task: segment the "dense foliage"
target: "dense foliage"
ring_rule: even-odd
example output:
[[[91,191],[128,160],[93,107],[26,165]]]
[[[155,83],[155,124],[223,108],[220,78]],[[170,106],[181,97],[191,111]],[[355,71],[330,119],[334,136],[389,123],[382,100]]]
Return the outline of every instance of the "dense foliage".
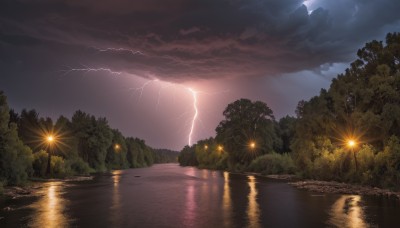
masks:
[[[240,99],[228,105],[223,114],[225,118],[216,128],[217,135],[215,139],[211,138],[205,140],[201,140],[191,147],[185,147],[181,152],[179,159],[180,165],[195,165],[201,168],[220,169],[226,169],[234,171],[257,171],[270,173],[267,166],[263,168],[258,164],[265,164],[264,160],[268,160],[273,153],[273,161],[288,161],[279,163],[283,171],[294,172],[294,167],[292,158],[285,153],[290,152],[289,146],[294,134],[294,126],[297,119],[287,116],[282,118],[279,122],[275,121],[272,110],[264,103],[260,101],[253,102],[247,99]]]
[[[54,124],[51,118],[40,118],[39,113],[34,110],[22,110],[21,115],[8,108],[6,97],[0,90],[0,186],[18,184],[23,184],[29,177],[64,177],[74,175],[86,175],[92,172],[102,172],[113,169],[136,168],[150,166],[154,163],[173,162],[177,160],[177,153],[173,154],[171,151],[155,150],[146,145],[145,141],[137,138],[125,138],[117,129],[111,129],[106,118],[97,118],[79,110],[75,112],[70,120],[61,115]],[[48,135],[54,135],[54,144],[48,144],[45,140]],[[49,152],[51,156],[49,162]]]
[[[228,162],[229,167],[238,166],[247,166],[255,157],[266,153],[270,153],[275,149],[281,147],[281,141],[276,132],[273,113],[271,109],[264,103],[259,101],[253,102],[247,99],[240,99],[228,105],[223,114],[225,118],[216,128],[216,140],[224,145],[224,149],[229,153]],[[256,144],[254,149],[248,145],[252,143]]]
[[[287,116],[276,122],[271,111],[266,104],[242,99],[229,104],[223,113],[225,118],[216,129],[216,138],[199,141],[196,146],[185,148],[180,157],[180,163],[185,165],[198,163],[199,167],[235,170],[236,171],[255,171],[267,174],[276,173],[295,173],[306,178],[343,181],[400,189],[400,33],[387,34],[386,42],[373,41],[368,43],[356,53],[358,57],[344,73],[333,79],[329,89],[322,89],[319,95],[307,101],[300,101],[296,110],[297,118]],[[347,145],[350,139],[354,141],[353,148]],[[256,142],[252,148],[248,145],[252,142]]]
[[[195,148],[194,146],[185,146],[181,151],[179,156],[178,159],[179,164],[183,166],[196,166],[199,164],[196,157]]]
[[[155,155],[154,162],[155,163],[174,163],[178,162],[178,158],[179,152],[166,149],[153,149]]]
[[[345,72],[334,79],[328,90],[321,90],[319,95],[307,101],[300,102],[297,109],[298,121],[296,128],[296,134],[292,149],[295,151],[294,156],[297,166],[304,176],[310,177],[367,183],[375,185],[400,188],[400,146],[399,142],[400,128],[400,34],[387,34],[386,43],[375,41],[368,43],[357,53],[358,57]],[[354,150],[356,154],[353,156],[349,148],[345,146],[346,140],[352,138],[358,142]],[[356,165],[356,161],[361,164]]]
[[[18,138],[17,125],[14,123],[10,122],[9,108],[6,101],[6,97],[0,90],[0,179],[1,185],[6,184],[19,184],[27,180],[28,176],[32,174],[32,162],[33,158],[31,149],[23,144],[23,142]]]

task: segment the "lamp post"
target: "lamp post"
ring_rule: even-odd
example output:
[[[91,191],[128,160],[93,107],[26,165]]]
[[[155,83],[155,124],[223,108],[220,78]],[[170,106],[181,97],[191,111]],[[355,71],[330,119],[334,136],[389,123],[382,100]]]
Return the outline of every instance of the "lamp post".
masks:
[[[348,146],[353,154],[355,162],[356,173],[358,169],[358,167],[356,155],[354,149],[354,148],[356,145],[357,144],[355,140],[351,139],[349,139],[347,143]]]
[[[53,135],[49,135],[46,137],[46,141],[48,145],[48,161],[46,173],[48,175],[50,175],[51,171],[51,152],[52,146],[54,142],[54,137]]]
[[[119,144],[115,144],[114,147],[116,153],[119,153],[119,161],[119,165],[121,166],[122,161],[122,157],[121,152],[120,154],[119,152],[121,147]]]
[[[256,147],[256,143],[253,141],[252,140],[249,144],[249,148],[252,150],[254,150]]]

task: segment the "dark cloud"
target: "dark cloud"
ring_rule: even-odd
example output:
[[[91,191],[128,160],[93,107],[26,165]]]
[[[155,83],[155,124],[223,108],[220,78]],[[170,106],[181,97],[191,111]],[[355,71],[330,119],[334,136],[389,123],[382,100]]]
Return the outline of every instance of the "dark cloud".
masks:
[[[127,0],[109,1],[92,1],[39,0],[35,1],[3,1],[1,9],[1,40],[12,45],[30,45],[42,42],[55,42],[60,44],[81,47],[77,55],[91,55],[89,47],[107,48],[112,47],[139,50],[146,55],[133,56],[110,54],[109,58],[120,62],[115,65],[105,55],[89,57],[118,70],[138,74],[151,75],[173,81],[185,81],[189,79],[241,76],[257,76],[274,75],[315,68],[323,64],[348,61],[353,58],[355,49],[367,40],[382,36],[384,26],[398,23],[400,6],[396,1],[357,0],[347,1],[309,0],[304,3],[300,0],[255,0],[251,1],[237,0],[171,0],[131,1]],[[377,17],[379,11],[384,12],[383,16]]]

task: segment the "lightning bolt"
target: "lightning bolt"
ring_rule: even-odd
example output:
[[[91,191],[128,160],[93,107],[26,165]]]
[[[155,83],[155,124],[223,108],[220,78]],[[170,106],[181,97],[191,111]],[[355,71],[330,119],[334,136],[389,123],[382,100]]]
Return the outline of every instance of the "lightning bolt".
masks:
[[[199,112],[197,104],[198,99],[197,94],[198,96],[198,92],[192,89],[193,88],[186,87],[182,85],[178,85],[189,91],[193,98],[193,103],[192,105],[194,110],[194,114],[191,120],[191,124],[190,131],[188,137],[188,145],[191,146],[192,144],[192,137],[195,129],[196,121],[198,117]],[[131,88],[131,90],[138,91],[140,92],[139,100],[140,100],[146,87],[148,87],[151,83],[160,82],[164,82],[157,79],[153,79],[155,80],[150,80],[145,82],[142,86],[135,88]],[[162,90],[169,87],[174,87],[177,85],[172,83],[165,82],[163,83],[168,83],[167,85],[163,86],[162,85],[158,91],[158,94],[156,106],[156,110],[157,110],[160,102]]]
[[[191,127],[190,132],[188,138],[188,145],[191,146],[192,144],[192,136],[194,131],[195,125],[196,120],[198,116],[197,98],[197,92],[195,91],[191,88],[187,88],[190,92],[192,94],[193,100],[193,106],[195,113],[194,111],[194,115],[192,119]]]
[[[217,93],[208,93],[201,91],[197,91],[189,87],[183,86],[185,85],[161,81],[158,79],[153,79],[145,82],[139,87],[128,89],[134,91],[134,93],[139,92],[139,102],[143,95],[145,89],[154,83],[160,82],[168,84],[166,85],[161,85],[159,89],[158,94],[156,106],[156,111],[160,103],[161,95],[162,90],[170,87],[174,87],[174,93],[176,86],[181,87],[187,90],[191,95],[193,99],[192,101],[192,105],[194,113],[190,121],[190,131],[188,135],[188,145],[191,146],[193,139],[193,135],[195,131],[196,123],[198,119],[199,112],[198,103],[198,95],[203,94],[212,95]],[[104,72],[108,73],[112,75],[119,75],[123,74],[135,76],[141,78],[141,77],[136,75],[125,72],[115,71],[110,68],[100,67],[101,68],[90,67],[83,65],[81,68],[71,68],[67,70],[63,70],[65,75],[69,74],[73,72],[82,72],[86,74],[93,72]],[[99,52],[124,52],[129,53],[133,55],[145,55],[140,51],[123,48],[103,48],[91,47]],[[187,111],[179,117],[180,118],[185,115],[186,115]],[[175,101],[175,92],[174,94],[174,103]]]
[[[141,100],[143,93],[144,89],[152,83],[160,81],[157,79],[152,79],[154,80],[150,80],[142,84],[144,85],[141,86],[136,88],[132,88],[129,90],[139,91],[140,95],[139,97],[139,101]]]
[[[168,88],[175,85],[168,83],[167,85],[163,86],[162,85],[158,91],[158,94],[156,106],[156,109],[157,111],[160,103],[161,95],[162,90]]]
[[[133,49],[119,48],[107,48],[103,49],[95,47],[92,47],[96,50],[100,52],[125,52],[129,53],[133,55],[144,55],[141,51],[131,50]]]
[[[94,68],[85,66],[82,68],[71,68],[68,70],[62,70],[65,72],[64,75],[64,76],[73,72],[84,72],[84,74],[86,74],[92,72],[106,72],[112,75],[120,75],[124,72],[114,71],[109,68]]]

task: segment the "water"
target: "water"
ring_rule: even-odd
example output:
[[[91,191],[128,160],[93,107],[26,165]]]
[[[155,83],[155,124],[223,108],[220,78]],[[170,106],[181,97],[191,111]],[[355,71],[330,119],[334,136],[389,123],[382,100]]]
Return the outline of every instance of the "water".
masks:
[[[201,170],[191,167],[180,167],[175,164],[164,164],[148,168],[117,171],[107,175],[100,175],[90,181],[78,182],[47,182],[41,189],[41,196],[10,200],[0,199],[0,227],[140,227],[306,227],[397,227],[400,222],[400,202],[379,197],[366,197],[355,195],[317,194],[295,188],[283,182],[252,176],[233,174],[217,171]],[[11,211],[2,210],[6,207],[11,207]]]

